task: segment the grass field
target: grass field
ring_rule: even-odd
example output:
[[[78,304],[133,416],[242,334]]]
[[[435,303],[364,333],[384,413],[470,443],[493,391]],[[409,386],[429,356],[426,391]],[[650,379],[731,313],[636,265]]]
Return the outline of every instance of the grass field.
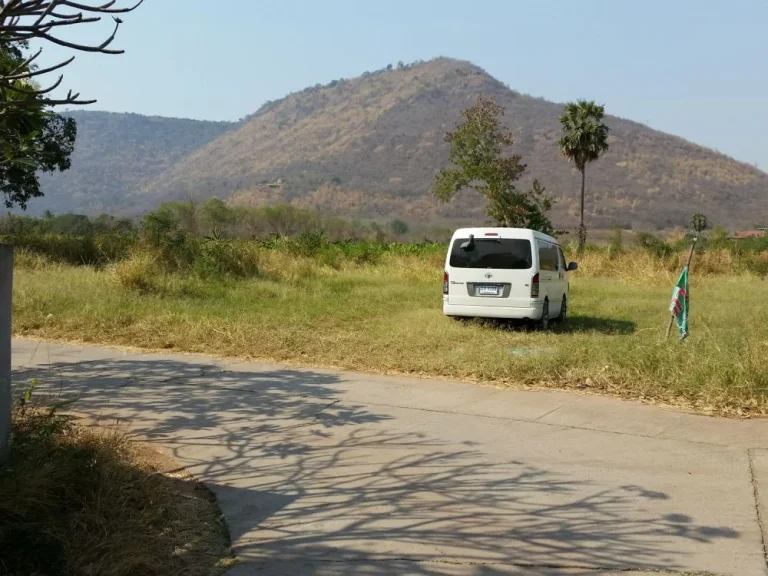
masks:
[[[755,415],[768,413],[768,281],[739,268],[726,253],[702,255],[691,279],[691,336],[685,344],[663,340],[669,298],[679,262],[668,262],[665,267],[644,252],[633,251],[611,259],[605,254],[585,254],[580,271],[572,275],[569,325],[544,333],[482,321],[462,323],[446,319],[441,312],[441,254],[384,256],[376,263],[327,267],[314,260],[273,252],[261,254],[259,279],[204,280],[194,275],[159,274],[152,277],[152,291],[132,289],[147,267],[140,257],[99,269],[48,263],[22,253],[16,272],[14,298],[14,331],[15,335],[195,352],[381,372],[434,376],[480,381],[503,385],[584,390],[693,408],[699,412],[738,415]]]

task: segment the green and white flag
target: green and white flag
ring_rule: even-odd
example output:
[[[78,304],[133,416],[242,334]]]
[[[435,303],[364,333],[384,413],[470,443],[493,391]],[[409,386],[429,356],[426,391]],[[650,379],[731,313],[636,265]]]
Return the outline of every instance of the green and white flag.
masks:
[[[689,292],[688,277],[688,267],[686,266],[683,270],[679,279],[674,289],[670,306],[670,312],[675,319],[677,324],[681,340],[684,340],[688,335]]]

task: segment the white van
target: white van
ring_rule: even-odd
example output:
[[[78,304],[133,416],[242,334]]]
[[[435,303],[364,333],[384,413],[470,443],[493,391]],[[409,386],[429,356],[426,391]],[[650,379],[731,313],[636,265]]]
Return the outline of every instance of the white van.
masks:
[[[443,309],[445,315],[453,317],[477,317],[530,320],[538,322],[546,330],[552,318],[564,322],[567,318],[569,291],[568,272],[577,269],[577,263],[566,264],[562,249],[555,238],[533,230],[512,228],[467,228],[457,230],[453,235],[446,259],[443,286]]]

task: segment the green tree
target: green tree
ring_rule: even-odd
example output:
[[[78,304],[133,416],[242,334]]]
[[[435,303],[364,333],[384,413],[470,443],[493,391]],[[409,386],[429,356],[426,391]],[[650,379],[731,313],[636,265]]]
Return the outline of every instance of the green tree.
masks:
[[[462,112],[463,119],[453,132],[448,132],[444,138],[449,147],[449,159],[453,166],[442,170],[436,177],[432,192],[441,202],[446,202],[463,189],[473,189],[487,198],[487,213],[499,226],[530,228],[550,234],[554,233],[551,223],[545,213],[551,208],[551,200],[546,196],[544,187],[535,179],[531,190],[527,192],[518,191],[514,185],[524,173],[526,168],[519,155],[506,156],[505,149],[514,144],[511,132],[502,125],[501,118],[505,109],[493,99],[480,96],[474,105]]]
[[[712,248],[723,248],[727,247],[729,243],[728,241],[729,235],[727,230],[721,225],[717,224],[714,228],[712,233],[709,239],[708,246]]]
[[[577,102],[570,102],[565,105],[560,121],[564,133],[558,142],[559,150],[567,160],[574,163],[581,174],[580,215],[578,234],[579,251],[583,250],[586,243],[586,228],[584,222],[585,184],[585,170],[587,164],[596,160],[608,149],[608,135],[609,129],[603,122],[604,114],[604,106],[598,105],[593,101],[578,100]]]
[[[129,218],[117,218],[114,222],[113,228],[115,232],[127,233],[136,231],[136,226],[133,220]]]
[[[623,253],[623,231],[620,225],[616,225],[611,228],[611,234],[609,240],[609,255],[613,257]]]
[[[43,48],[32,54],[28,54],[28,42],[32,41],[37,45],[53,44],[75,51],[108,54],[123,53],[110,47],[122,22],[116,15],[133,11],[141,2],[125,8],[116,6],[116,1],[88,0],[73,2],[66,0],[0,1],[0,191],[5,205],[10,208],[15,205],[25,208],[29,199],[42,196],[37,179],[37,173],[68,169],[76,135],[75,121],[52,113],[55,106],[87,104],[95,101],[81,99],[79,93],[69,91],[62,97],[53,97],[62,82],[62,78],[44,85],[37,83],[52,73],[57,73],[70,64],[74,58],[64,59],[57,64],[41,68],[35,63]],[[112,15],[114,27],[111,34],[102,42],[92,45],[61,39],[58,33],[73,26],[98,23],[104,15]]]
[[[167,202],[162,205],[174,212],[179,222],[180,227],[183,231],[193,235],[199,234],[199,212],[197,204],[191,200],[178,202]]]
[[[63,234],[67,234],[77,236],[89,236],[93,234],[94,230],[94,225],[87,216],[80,214],[70,214],[61,215],[57,217],[52,221],[50,231],[54,233]]]
[[[224,235],[229,225],[235,222],[236,216],[235,212],[221,200],[215,197],[207,201],[200,209],[200,216],[201,224],[205,232],[214,238],[218,238]]]
[[[107,213],[103,213],[94,219],[90,220],[90,222],[92,225],[93,232],[98,233],[106,233],[111,232],[114,228],[115,218]]]
[[[400,236],[406,234],[409,230],[407,223],[399,219],[395,219],[390,222],[390,227],[395,235]]]
[[[46,110],[41,96],[29,91],[29,81],[19,79],[10,84],[0,84],[0,165],[0,188],[5,206],[9,208],[15,205],[25,208],[29,200],[42,195],[38,180],[38,172],[64,171],[70,167],[70,156],[73,150],[77,132],[75,121]],[[0,44],[0,75],[8,75],[15,70],[25,70],[29,66],[23,53],[24,45],[19,42]],[[10,98],[19,102],[24,101],[24,105],[3,106]]]
[[[691,228],[697,235],[701,235],[704,230],[708,228],[708,221],[707,216],[701,213],[697,213],[693,215],[691,222]]]
[[[175,240],[185,234],[180,228],[178,217],[170,207],[164,205],[153,212],[148,213],[142,220],[142,229],[146,238],[150,245],[156,248],[179,243]]]

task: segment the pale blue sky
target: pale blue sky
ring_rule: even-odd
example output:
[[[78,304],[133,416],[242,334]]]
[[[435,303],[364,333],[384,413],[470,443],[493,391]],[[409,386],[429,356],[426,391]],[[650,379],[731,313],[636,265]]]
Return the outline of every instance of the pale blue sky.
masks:
[[[81,55],[66,73],[64,84],[100,101],[92,109],[232,121],[255,111],[263,102],[316,83],[353,76],[397,62],[448,56],[472,61],[518,91],[560,102],[583,97],[606,103],[607,111],[695,141],[768,169],[768,3],[764,0],[551,0],[385,0],[148,0],[135,12],[126,16],[115,45],[127,50],[124,56]],[[103,39],[105,27],[71,32],[66,38]],[[45,63],[61,56],[65,50],[47,47]]]

